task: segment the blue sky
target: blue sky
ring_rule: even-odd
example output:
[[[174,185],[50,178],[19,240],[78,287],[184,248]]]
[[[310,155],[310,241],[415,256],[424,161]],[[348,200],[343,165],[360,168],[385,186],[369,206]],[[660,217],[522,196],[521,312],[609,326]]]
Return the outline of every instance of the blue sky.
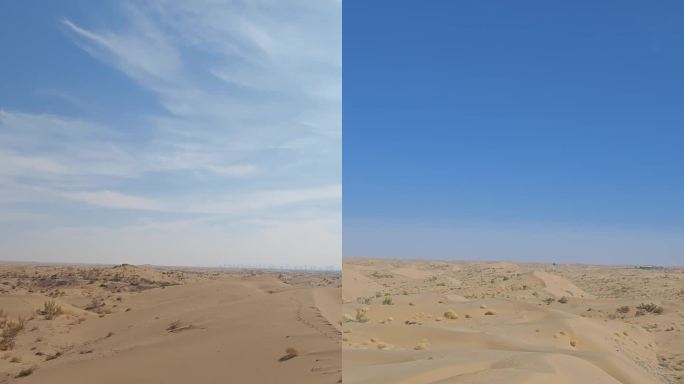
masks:
[[[345,2],[343,38],[344,95],[343,255],[472,259],[476,258],[614,263],[684,264],[684,81],[684,4],[673,1],[646,4],[642,2],[476,1],[400,2],[395,1]]]
[[[16,260],[193,265],[249,263],[330,266],[339,266],[341,235],[341,2],[333,0],[280,2],[252,0],[191,2],[155,0],[143,2],[39,1],[5,2],[0,6],[0,188],[0,259]]]

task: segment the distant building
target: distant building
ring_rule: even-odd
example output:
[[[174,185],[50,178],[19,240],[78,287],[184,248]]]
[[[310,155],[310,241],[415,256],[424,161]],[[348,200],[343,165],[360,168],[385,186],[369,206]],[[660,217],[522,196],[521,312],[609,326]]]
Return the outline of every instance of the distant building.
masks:
[[[661,269],[664,267],[653,265],[639,265],[641,266],[636,266],[636,268],[641,269],[651,270],[652,269]]]

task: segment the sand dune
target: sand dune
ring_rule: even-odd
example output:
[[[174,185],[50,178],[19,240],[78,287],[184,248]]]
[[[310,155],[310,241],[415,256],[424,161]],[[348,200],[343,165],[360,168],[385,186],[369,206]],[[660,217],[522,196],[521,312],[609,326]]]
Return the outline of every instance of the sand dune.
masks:
[[[273,273],[245,271],[174,270],[126,266],[109,268],[9,266],[2,268],[0,278],[4,291],[0,296],[0,305],[6,319],[27,318],[23,327],[0,361],[0,382],[51,383],[110,383],[133,382],[158,383],[231,383],[335,383],[340,380],[339,275],[331,274]],[[50,321],[36,311],[53,298],[63,312]],[[296,348],[297,357],[281,361],[287,348]],[[33,369],[29,376],[17,378],[18,373]]]
[[[554,296],[558,298],[565,296],[577,297],[590,299],[595,297],[595,296],[588,294],[581,289],[577,287],[568,280],[556,275],[539,270],[535,270],[532,274],[540,280],[544,285],[544,290]]]
[[[677,383],[683,380],[684,357],[681,348],[684,337],[684,271],[677,269],[662,271],[648,271],[631,268],[500,263],[454,262],[455,268],[444,267],[444,263],[388,260],[345,259],[343,273],[354,277],[345,281],[343,296],[348,299],[343,306],[343,375],[345,383],[608,383]],[[640,284],[639,295],[625,293],[625,288]],[[434,272],[426,275],[412,274],[413,270]],[[654,301],[654,306],[640,306]],[[347,285],[350,280],[358,286]],[[608,281],[612,289],[605,288]]]

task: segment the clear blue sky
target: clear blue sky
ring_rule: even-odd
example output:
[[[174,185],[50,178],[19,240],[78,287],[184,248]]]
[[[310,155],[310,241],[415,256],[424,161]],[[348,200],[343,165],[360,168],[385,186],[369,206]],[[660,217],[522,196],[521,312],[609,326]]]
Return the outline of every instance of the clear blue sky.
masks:
[[[638,1],[472,1],[350,1],[344,3],[343,54],[344,185],[343,206],[344,254],[395,257],[472,258],[623,263],[684,264],[684,18],[684,3],[673,1],[649,3]]]
[[[341,223],[341,3],[337,0],[308,1],[285,4],[279,0],[255,1],[45,1],[30,0],[0,2],[0,260],[207,265],[247,263],[336,266],[340,264]]]

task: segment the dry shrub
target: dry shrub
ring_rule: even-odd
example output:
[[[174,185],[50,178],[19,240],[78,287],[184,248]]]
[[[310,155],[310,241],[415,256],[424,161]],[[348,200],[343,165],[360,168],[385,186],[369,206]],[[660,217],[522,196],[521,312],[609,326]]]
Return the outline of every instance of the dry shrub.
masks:
[[[458,316],[455,312],[450,310],[451,311],[448,311],[444,312],[443,316],[447,319],[458,319]]]
[[[385,305],[393,305],[393,300],[390,296],[384,298],[382,304]]]
[[[22,369],[15,377],[15,378],[19,378],[28,376],[32,374],[34,372],[35,368],[31,367],[30,368]]]
[[[630,307],[626,305],[624,306],[622,306],[616,309],[616,312],[624,314],[628,313],[630,311]]]
[[[367,308],[363,307],[365,308],[360,308],[356,309],[356,321],[363,323],[363,322],[367,322],[369,319],[367,315],[368,313],[368,308]]]
[[[90,304],[84,308],[85,310],[99,312],[99,308],[105,305],[105,303],[101,301],[94,297],[93,297]]]
[[[659,306],[654,303],[650,303],[646,304],[642,303],[637,307],[637,309],[650,313],[658,314],[662,314],[664,310],[663,306]]]
[[[414,346],[414,350],[424,350],[428,348],[428,344],[425,342],[421,342]]]
[[[47,355],[45,360],[48,361],[56,359],[62,355],[62,352],[56,352],[55,354],[51,355]]]
[[[19,333],[24,329],[26,321],[21,317],[16,321],[7,321],[3,330],[0,336],[0,350],[9,350],[13,348],[15,344],[15,340]]]
[[[562,296],[558,301],[559,303],[564,304],[569,302],[569,300],[566,296]]]
[[[46,320],[51,320],[57,317],[63,313],[61,306],[57,305],[54,300],[49,300],[44,303],[43,309],[38,311],[39,314],[44,316]]]

